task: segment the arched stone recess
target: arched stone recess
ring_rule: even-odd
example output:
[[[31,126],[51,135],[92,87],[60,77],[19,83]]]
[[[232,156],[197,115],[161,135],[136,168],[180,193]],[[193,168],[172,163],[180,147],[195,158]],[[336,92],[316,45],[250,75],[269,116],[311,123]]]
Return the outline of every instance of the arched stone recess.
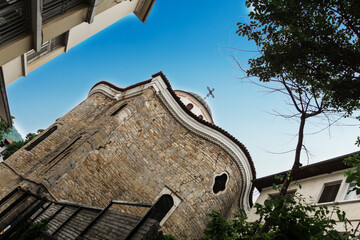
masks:
[[[89,93],[89,96],[95,93],[101,93],[111,98],[119,101],[124,100],[143,93],[149,88],[154,90],[163,104],[177,121],[188,130],[198,136],[217,145],[231,156],[231,160],[235,163],[241,174],[240,198],[239,206],[243,208],[247,212],[250,208],[249,198],[251,190],[251,180],[254,178],[252,168],[246,155],[238,145],[228,137],[222,133],[196,120],[182,109],[182,108],[170,92],[167,85],[160,75],[154,77],[151,81],[146,81],[130,87],[122,89],[105,82],[95,85]]]
[[[41,135],[25,147],[25,150],[30,151],[38,145],[44,140],[48,137],[54,132],[57,130],[58,126],[56,125],[55,125],[43,133],[41,133]]]
[[[157,203],[165,210],[163,215],[161,215],[161,219],[155,219],[159,221],[159,225],[161,226],[165,225],[164,224],[169,218],[181,202],[181,200],[179,196],[178,196],[172,191],[169,188],[165,187],[159,194],[156,198],[155,201]],[[169,200],[171,197],[171,207]],[[166,201],[161,201],[162,199],[162,198]],[[163,204],[164,202],[168,204]],[[165,207],[161,206],[164,205],[165,205]]]
[[[126,102],[122,104],[121,104],[119,108],[118,106],[116,110],[112,112],[110,116],[115,116],[128,105],[127,104]]]

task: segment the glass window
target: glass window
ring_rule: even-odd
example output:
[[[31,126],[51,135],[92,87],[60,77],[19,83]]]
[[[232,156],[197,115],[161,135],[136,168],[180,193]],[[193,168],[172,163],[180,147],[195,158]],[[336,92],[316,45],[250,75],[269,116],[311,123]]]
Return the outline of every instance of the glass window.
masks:
[[[319,203],[331,202],[335,201],[340,185],[340,183],[334,183],[336,184],[326,185],[325,185],[324,189],[318,202]]]
[[[360,199],[360,194],[356,194],[356,193],[355,189],[354,191],[351,191],[355,188],[356,184],[357,183],[350,183],[346,193],[346,195],[344,199],[347,200],[356,199]]]

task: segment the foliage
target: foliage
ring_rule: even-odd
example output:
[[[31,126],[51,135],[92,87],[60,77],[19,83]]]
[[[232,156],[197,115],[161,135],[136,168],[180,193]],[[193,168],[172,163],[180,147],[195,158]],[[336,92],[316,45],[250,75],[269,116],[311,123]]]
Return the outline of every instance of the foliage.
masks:
[[[1,141],[4,137],[4,134],[8,134],[10,132],[10,128],[8,128],[8,126],[0,117],[0,139]],[[14,118],[13,116],[12,119]]]
[[[249,69],[245,71],[238,62],[239,67],[247,73],[248,77],[257,77],[270,92],[276,92],[285,94],[294,108],[294,112],[288,115],[278,114],[286,118],[297,118],[299,122],[298,139],[293,166],[288,177],[284,181],[280,194],[284,197],[292,177],[301,165],[300,160],[301,150],[305,148],[303,143],[305,123],[308,118],[322,115],[330,125],[341,117],[350,115],[360,107],[360,1],[353,0],[246,0],[246,6],[253,9],[249,14],[250,22],[246,23],[238,23],[238,29],[237,33],[241,36],[245,36],[256,44],[259,50],[260,54],[249,60]],[[274,207],[272,218],[264,217],[265,223],[260,228],[260,234],[274,232],[274,225],[283,213],[279,210],[293,211],[293,209],[284,209],[285,203],[283,198]],[[334,113],[339,113],[336,119],[332,119]]]
[[[43,129],[39,129],[37,132],[37,134],[35,133],[28,133],[25,138],[25,141],[16,141],[9,145],[6,150],[4,154],[3,153],[3,158],[4,160],[11,156],[14,153],[25,145],[43,131]]]
[[[317,206],[305,202],[303,197],[297,193],[294,195],[288,195],[284,196],[280,195],[274,196],[264,202],[265,205],[255,204],[256,212],[260,217],[259,221],[253,222],[248,222],[242,211],[236,214],[233,219],[229,221],[225,220],[218,211],[214,211],[208,215],[209,220],[207,227],[201,240],[231,240],[242,239],[246,240],[265,239],[286,240],[309,239],[316,240],[320,239],[324,240],[331,239],[349,239],[355,235],[348,233],[343,234],[336,231],[334,228],[336,224],[335,220],[331,218],[334,214],[338,217],[339,221],[346,225],[350,222],[346,218],[344,213],[336,206],[329,208],[325,206]],[[262,233],[260,230],[264,221],[271,222],[269,231]],[[276,207],[283,202],[287,202],[279,209]]]
[[[176,240],[176,239],[173,235],[169,234],[166,234],[163,236],[165,240]]]
[[[22,229],[22,233],[18,239],[19,240],[32,240],[39,236],[41,232],[45,232],[48,228],[48,226],[44,223],[48,220],[47,219],[43,219],[39,222],[34,224],[32,224],[28,222],[25,223]]]
[[[258,77],[261,82],[270,83],[263,86],[273,92],[284,93],[290,100],[289,104],[293,105],[295,112],[288,115],[278,114],[286,118],[297,118],[299,122],[298,141],[295,152],[294,164],[290,174],[300,167],[300,153],[303,148],[303,140],[305,123],[308,118],[322,115],[329,124],[339,119],[332,119],[333,113],[340,113],[340,116],[348,116],[360,107],[360,45],[359,41],[360,33],[360,2],[355,0],[306,0],[302,1],[292,0],[247,0],[245,6],[253,8],[249,15],[250,23],[238,23],[237,33],[255,42],[261,54],[249,59],[249,69],[245,70],[248,76]],[[288,187],[284,184],[284,192]]]
[[[21,148],[26,144],[24,141],[19,141],[15,142],[11,142],[13,143],[9,145],[8,146],[4,154],[3,153],[3,158],[4,160],[11,156],[14,153]]]
[[[6,138],[14,142],[15,141],[22,141],[23,139],[21,135],[19,133],[15,127],[14,127],[9,130],[9,133],[5,133],[4,132],[3,137],[2,141],[3,140]]]
[[[233,225],[223,218],[221,214],[217,211],[213,211],[207,216],[211,219],[210,220],[207,225],[207,227],[201,240],[215,240],[222,239],[227,240],[234,239],[234,232]]]
[[[262,54],[249,60],[250,68],[246,74],[259,77],[260,81],[267,82],[275,78],[282,78],[286,81],[295,81],[299,84],[315,98],[322,97],[323,101],[323,108],[333,108],[337,110],[344,110],[349,114],[360,106],[360,44],[359,40],[360,34],[360,1],[354,0],[246,0],[246,6],[254,9],[249,13],[250,23],[238,23],[239,27],[237,33],[241,36],[247,36],[249,40],[253,40],[259,48]]]
[[[358,154],[356,154],[352,156],[345,159],[344,162],[347,166],[354,168],[349,170],[345,171],[346,181],[347,182],[349,183],[354,182],[356,183],[356,187],[351,191],[356,191],[356,194],[360,194],[360,155]]]

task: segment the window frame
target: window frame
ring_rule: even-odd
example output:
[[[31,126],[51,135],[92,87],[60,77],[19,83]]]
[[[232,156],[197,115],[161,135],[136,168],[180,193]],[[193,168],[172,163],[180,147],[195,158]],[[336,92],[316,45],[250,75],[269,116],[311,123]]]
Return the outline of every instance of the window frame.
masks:
[[[164,225],[164,224],[173,213],[182,201],[180,197],[173,192],[173,191],[169,189],[171,188],[165,187],[157,196],[155,199],[155,203],[156,202],[164,195],[170,195],[173,199],[173,205],[172,207],[163,218],[160,222],[159,225],[160,227]]]
[[[30,65],[45,57],[49,55],[58,49],[62,47],[65,47],[65,43],[66,33],[64,33],[51,39],[43,43],[39,52],[37,52],[33,49],[29,50],[25,55],[26,55],[26,61],[27,65]]]
[[[340,191],[341,193],[342,180],[336,180],[338,181],[327,182],[323,184],[322,189],[320,192],[320,193],[316,202],[318,204],[326,204],[336,202],[339,197]],[[325,188],[331,186],[335,186],[333,185],[338,185],[338,188],[335,197],[332,201],[319,202],[321,199],[324,192]]]
[[[358,197],[346,199],[347,196],[349,196],[349,191],[352,184],[356,184],[355,185],[357,184],[354,182],[350,182],[352,183],[347,183],[345,187],[345,192],[342,200],[345,201],[355,201],[359,200],[360,202],[360,194],[356,194],[355,192],[355,196],[356,196]]]

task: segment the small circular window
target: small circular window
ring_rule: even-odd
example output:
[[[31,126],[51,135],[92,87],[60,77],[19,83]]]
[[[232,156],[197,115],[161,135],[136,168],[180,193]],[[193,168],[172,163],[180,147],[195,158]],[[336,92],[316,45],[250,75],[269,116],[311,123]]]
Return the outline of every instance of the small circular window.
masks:
[[[200,117],[198,118],[202,120],[203,118],[203,116],[202,115],[197,116]]]
[[[213,192],[216,194],[220,192],[225,190],[227,181],[228,179],[228,175],[225,173],[224,173],[220,175],[215,177],[215,181],[213,187]]]
[[[186,105],[186,108],[189,110],[193,109],[193,104],[190,103]]]

